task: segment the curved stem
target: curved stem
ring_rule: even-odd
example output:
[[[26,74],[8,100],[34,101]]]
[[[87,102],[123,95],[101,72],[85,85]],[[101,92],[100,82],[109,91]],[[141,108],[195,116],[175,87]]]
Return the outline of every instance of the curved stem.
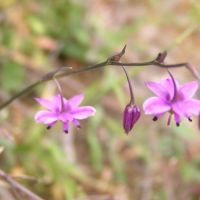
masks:
[[[130,80],[127,72],[123,65],[121,66],[126,76],[128,82],[130,94],[130,103],[134,104],[135,101],[132,88]]]
[[[114,66],[112,65],[121,66],[131,66],[133,67],[148,66],[152,65],[157,66],[163,68],[168,68],[185,67],[192,72],[193,75],[199,80],[200,80],[200,76],[197,70],[196,70],[188,63],[184,63],[172,64],[168,65],[161,62],[157,59],[157,57],[153,60],[148,62],[134,63],[124,63],[113,61],[112,59],[108,59],[105,61],[88,67],[75,70],[74,70],[70,68],[61,68],[55,71],[51,72],[47,74],[41,79],[31,85],[19,92],[15,95],[2,104],[0,106],[0,110],[1,110],[7,106],[15,100],[28,93],[41,83],[52,80],[55,76],[56,73],[56,78],[62,78],[62,77],[70,75],[84,72],[96,69],[107,66]]]
[[[40,85],[40,84],[44,81],[40,80],[36,82],[27,87],[15,95],[13,96],[2,104],[0,106],[0,110],[1,110],[10,104],[15,100],[27,94],[33,90],[36,86]]]
[[[64,111],[64,105],[63,92],[61,87],[57,79],[54,77],[53,79],[56,84],[57,87],[60,95],[61,105],[61,111]]]
[[[173,76],[169,70],[167,70],[169,75],[170,75],[171,78],[173,83],[174,91],[173,97],[171,101],[173,102],[176,98],[177,94],[177,86],[175,80]]]

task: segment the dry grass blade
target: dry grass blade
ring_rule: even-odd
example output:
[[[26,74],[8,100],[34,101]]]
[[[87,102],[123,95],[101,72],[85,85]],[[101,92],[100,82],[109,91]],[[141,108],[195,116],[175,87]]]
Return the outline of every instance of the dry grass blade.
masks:
[[[32,192],[17,182],[10,177],[12,176],[10,176],[4,172],[5,171],[0,170],[0,179],[6,182],[10,187],[10,189],[14,197],[18,200],[18,199],[35,200],[43,200],[43,199]]]

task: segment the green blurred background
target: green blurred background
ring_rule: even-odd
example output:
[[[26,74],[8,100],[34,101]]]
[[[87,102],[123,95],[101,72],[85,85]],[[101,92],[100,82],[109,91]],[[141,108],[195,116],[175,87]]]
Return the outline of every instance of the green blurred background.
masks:
[[[196,119],[191,123],[184,121],[178,129],[173,123],[169,128],[166,124],[167,116],[153,123],[151,116],[143,116],[128,136],[124,134],[121,121],[124,107],[129,101],[129,93],[127,83],[124,75],[119,67],[112,66],[59,79],[67,99],[78,93],[85,93],[84,105],[93,105],[97,110],[96,115],[82,122],[82,128],[78,130],[71,126],[69,135],[63,133],[62,129],[59,125],[47,131],[44,125],[34,123],[34,114],[41,109],[32,98],[37,97],[48,98],[57,92],[55,84],[51,81],[40,86],[24,97],[19,99],[0,112],[0,168],[10,175],[21,184],[46,200],[164,200],[193,200],[200,198],[200,139]],[[151,60],[161,51],[167,49],[169,54],[166,63],[190,62],[198,68],[200,61],[199,53],[200,39],[199,23],[200,19],[200,4],[198,0],[145,0],[87,0],[83,1],[77,0],[9,0],[0,2],[0,104],[50,71],[63,66],[69,66],[76,69],[103,61],[114,53],[119,52],[126,43],[127,49],[123,62],[141,62]],[[167,76],[166,70],[150,66],[148,67],[129,67],[128,71],[132,78],[137,105],[141,107],[144,100],[152,95],[145,87],[145,81],[158,81]],[[183,83],[194,79],[186,69],[171,69],[176,79]],[[9,187],[2,182],[0,186],[0,199],[14,200],[9,191]]]

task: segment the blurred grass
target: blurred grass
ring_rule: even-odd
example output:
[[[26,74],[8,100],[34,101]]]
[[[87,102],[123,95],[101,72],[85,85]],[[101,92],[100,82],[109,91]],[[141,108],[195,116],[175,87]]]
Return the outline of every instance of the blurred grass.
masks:
[[[143,116],[130,135],[126,136],[121,125],[123,108],[130,101],[125,77],[118,67],[108,67],[104,69],[68,78],[62,80],[62,87],[67,98],[81,91],[85,94],[84,105],[92,105],[96,107],[97,113],[94,117],[82,123],[82,127],[79,131],[72,128],[69,135],[63,134],[58,125],[48,132],[42,125],[34,123],[34,115],[39,108],[31,98],[38,96],[49,96],[55,93],[55,88],[51,85],[40,87],[25,98],[14,103],[0,114],[1,125],[0,130],[0,147],[4,147],[0,160],[2,169],[14,176],[21,176],[26,175],[37,178],[36,184],[26,180],[20,182],[45,199],[73,200],[85,198],[94,199],[89,195],[98,195],[101,200],[101,195],[106,195],[113,200],[117,198],[121,200],[134,199],[178,199],[198,199],[200,195],[199,159],[200,141],[195,122],[191,123],[183,122],[179,128],[173,126],[167,127],[164,118],[153,124],[149,116]],[[68,0],[46,1],[13,1],[0,2],[0,82],[1,86],[0,97],[0,102],[36,80],[47,71],[63,66],[82,67],[92,62],[100,62],[119,50],[126,44],[129,44],[124,60],[132,62],[145,61],[154,57],[158,52],[168,48],[171,61],[175,62],[192,60],[197,66],[200,61],[198,56],[199,32],[198,23],[200,19],[198,1],[158,1],[154,0],[144,1],[107,2],[98,0],[85,2]],[[149,80],[159,80],[167,74],[161,70],[151,67],[145,72],[144,68],[129,69],[129,73],[133,80],[137,104],[142,108],[142,101],[150,95],[145,88],[143,82]],[[178,74],[182,81],[188,79],[188,74],[179,69]],[[4,194],[0,192],[0,199],[7,199]],[[66,147],[72,148],[66,151]]]

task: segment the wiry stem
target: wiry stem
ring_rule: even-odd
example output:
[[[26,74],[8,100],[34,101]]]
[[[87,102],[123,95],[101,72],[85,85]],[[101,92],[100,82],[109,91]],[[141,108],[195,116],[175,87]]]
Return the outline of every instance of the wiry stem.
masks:
[[[135,101],[132,88],[130,80],[126,70],[123,66],[121,66],[124,71],[128,82],[130,94],[130,103],[134,104]]]
[[[173,92],[173,97],[171,101],[172,101],[176,100],[177,92],[177,86],[174,78],[170,71],[168,69],[168,72],[171,78],[173,83],[173,87],[174,91],[173,90],[174,94]]]
[[[5,173],[4,171],[0,170],[0,179],[5,182],[8,183],[11,188],[11,192],[12,190],[14,194],[19,199],[24,199],[39,200],[43,200],[42,198],[38,196],[34,193],[29,190],[14,180],[13,180],[11,176]]]
[[[55,76],[56,73],[56,78],[59,78],[70,75],[84,72],[100,68],[107,66],[129,66],[133,67],[148,66],[152,65],[157,66],[163,68],[170,68],[185,67],[190,70],[195,77],[199,80],[200,80],[200,76],[197,70],[196,70],[188,63],[166,64],[163,63],[164,59],[165,59],[166,55],[165,53],[158,54],[158,56],[153,60],[148,62],[134,63],[122,63],[118,61],[125,52],[125,50],[126,46],[125,46],[122,51],[118,54],[109,58],[105,61],[91,66],[79,69],[74,70],[70,68],[63,67],[47,74],[39,80],[26,88],[19,92],[15,95],[2,104],[0,106],[0,110],[1,110],[10,104],[15,100],[23,96],[31,91],[37,86],[47,81],[48,81],[52,80]]]
[[[64,111],[64,105],[63,92],[61,87],[57,79],[55,78],[53,79],[56,84],[57,87],[60,95],[61,107],[61,111]]]

